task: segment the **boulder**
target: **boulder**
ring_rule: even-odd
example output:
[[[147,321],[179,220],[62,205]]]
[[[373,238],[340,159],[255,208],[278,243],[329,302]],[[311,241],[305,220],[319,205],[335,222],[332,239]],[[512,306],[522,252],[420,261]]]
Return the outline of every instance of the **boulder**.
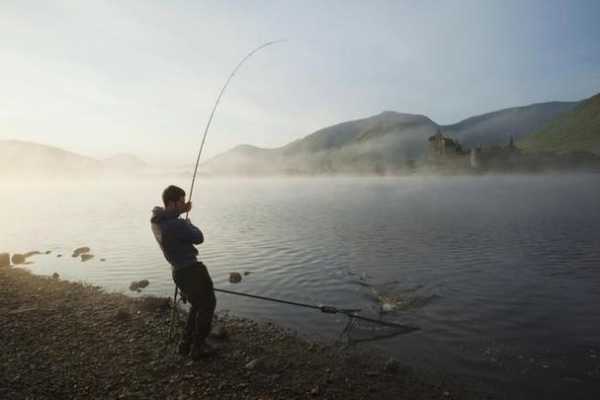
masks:
[[[138,287],[143,289],[144,288],[145,288],[150,285],[148,284],[151,283],[147,280],[146,279],[138,281]]]
[[[10,261],[10,257],[9,253],[0,253],[0,267],[2,267],[9,266],[11,262]]]
[[[13,254],[11,259],[12,263],[12,264],[16,265],[25,263],[26,260],[23,254]]]
[[[150,283],[148,280],[144,279],[145,280],[135,281],[131,282],[130,287],[129,285],[129,290],[134,291],[141,292],[142,288],[143,289],[150,285],[148,284]]]
[[[88,247],[80,247],[73,250],[72,258],[73,257],[78,257],[83,254],[88,253],[92,250]]]
[[[241,282],[242,278],[241,274],[237,272],[231,272],[229,278],[230,283],[237,283]]]
[[[81,254],[81,261],[84,262],[89,260],[93,258],[94,256],[90,254]]]

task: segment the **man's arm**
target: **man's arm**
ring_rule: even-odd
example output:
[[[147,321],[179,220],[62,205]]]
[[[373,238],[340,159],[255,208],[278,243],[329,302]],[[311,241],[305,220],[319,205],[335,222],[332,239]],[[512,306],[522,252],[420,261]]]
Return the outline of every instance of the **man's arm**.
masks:
[[[204,239],[203,234],[199,229],[188,220],[181,219],[177,230],[177,236],[179,240],[183,241],[190,242],[197,245],[203,243]]]

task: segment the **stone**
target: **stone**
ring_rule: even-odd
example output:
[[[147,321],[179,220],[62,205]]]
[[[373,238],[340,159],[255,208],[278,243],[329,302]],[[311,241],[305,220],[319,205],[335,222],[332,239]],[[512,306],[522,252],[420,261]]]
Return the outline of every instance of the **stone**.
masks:
[[[114,317],[115,320],[120,321],[125,321],[130,319],[131,317],[131,315],[128,310],[124,309],[119,309],[116,313]]]
[[[57,258],[58,258],[62,257],[62,254],[57,254]]]
[[[80,247],[73,250],[72,258],[73,257],[78,257],[83,254],[88,253],[92,250],[88,247]]]
[[[251,370],[256,369],[260,364],[261,359],[253,359],[245,365],[245,368]]]
[[[171,307],[170,305],[171,303],[169,298],[161,297],[149,296],[145,296],[140,298],[137,302],[137,308],[143,311],[150,312],[155,312],[160,313],[169,311]]]
[[[150,283],[149,280],[146,279],[138,281],[138,287],[141,288],[145,288],[150,285],[148,284]]]
[[[144,279],[145,280],[135,281],[131,282],[130,287],[129,285],[129,290],[134,291],[141,292],[141,289],[143,289],[147,287],[150,283],[148,280]]]
[[[247,276],[251,274],[251,271],[245,271],[244,274],[244,276]]]
[[[52,275],[52,279],[57,280],[60,278],[59,274],[55,272]]]
[[[107,260],[104,258],[100,258],[99,262],[100,260],[100,262],[104,262]]]
[[[25,263],[25,258],[23,254],[13,254],[11,259],[12,263],[12,264],[16,265]]]
[[[10,266],[11,262],[10,261],[10,257],[9,253],[0,253],[0,267]]]
[[[237,283],[241,282],[242,278],[241,274],[240,274],[237,272],[231,272],[229,278],[230,283]]]
[[[393,312],[396,308],[396,306],[390,303],[385,303],[381,305],[381,312],[384,313],[388,313]]]
[[[385,363],[384,367],[384,371],[388,372],[389,373],[395,373],[399,371],[400,366],[399,362],[395,359],[393,358],[389,358]]]
[[[81,254],[81,261],[84,262],[89,260],[93,258],[94,256],[90,254]]]
[[[46,255],[51,254],[52,251],[50,250],[49,250],[45,251],[45,253]]]
[[[227,332],[224,327],[220,325],[216,325],[215,327],[214,325],[210,333],[210,336],[216,339],[224,339],[228,336]]]

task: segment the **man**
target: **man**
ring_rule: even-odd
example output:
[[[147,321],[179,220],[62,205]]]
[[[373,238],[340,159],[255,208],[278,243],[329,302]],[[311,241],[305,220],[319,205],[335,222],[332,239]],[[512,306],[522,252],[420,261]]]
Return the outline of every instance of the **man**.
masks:
[[[179,352],[183,355],[189,354],[194,359],[213,354],[215,349],[205,342],[209,334],[216,304],[212,280],[204,264],[197,260],[198,251],[194,246],[202,243],[204,239],[202,232],[187,219],[178,218],[181,214],[190,212],[192,206],[191,202],[185,202],[185,191],[177,186],[169,186],[164,191],[162,195],[164,207],[155,207],[152,212],[151,224],[152,230],[162,250],[165,257],[172,267],[172,274],[174,282],[192,304],[182,340],[179,346]]]

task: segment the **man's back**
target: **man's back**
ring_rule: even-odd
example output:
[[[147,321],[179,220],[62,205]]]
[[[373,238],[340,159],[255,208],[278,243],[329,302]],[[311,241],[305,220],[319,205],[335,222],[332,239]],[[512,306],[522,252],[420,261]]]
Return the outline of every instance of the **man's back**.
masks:
[[[193,245],[203,243],[203,235],[201,231],[188,220],[178,218],[179,213],[175,211],[170,211],[160,207],[155,207],[152,212],[151,224],[153,233],[161,248],[166,259],[172,266],[174,271],[191,265],[197,261],[198,250]]]

